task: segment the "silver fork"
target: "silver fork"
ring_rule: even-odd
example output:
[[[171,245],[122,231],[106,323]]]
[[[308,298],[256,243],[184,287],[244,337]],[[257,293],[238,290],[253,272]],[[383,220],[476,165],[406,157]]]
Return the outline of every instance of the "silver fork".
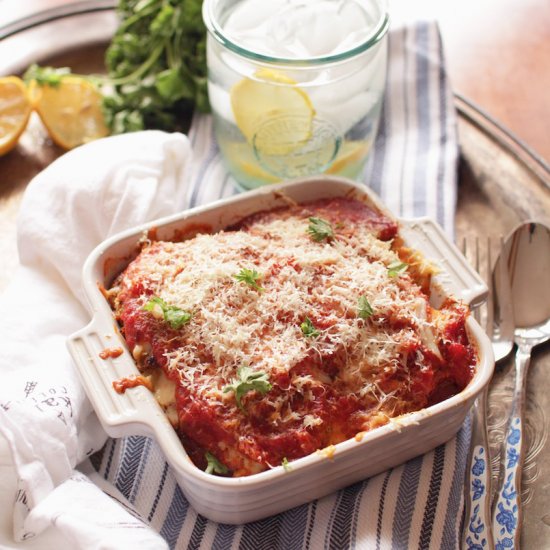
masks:
[[[470,460],[467,466],[465,498],[466,502],[465,523],[463,533],[463,547],[470,549],[481,547],[485,550],[494,550],[491,522],[491,466],[487,430],[487,400],[488,390],[487,386],[474,403],[472,421],[472,432]],[[476,237],[473,261],[476,270],[487,282],[489,292],[486,304],[476,309],[473,313],[474,317],[479,324],[484,327],[492,343],[495,363],[503,359],[512,351],[514,330],[512,304],[510,286],[504,283],[508,280],[503,272],[495,273],[492,268],[490,239],[487,240],[486,257],[483,262],[479,241]],[[503,262],[497,262],[499,270],[506,269]],[[468,257],[468,251],[464,240],[463,251]],[[501,239],[500,250],[504,246]]]

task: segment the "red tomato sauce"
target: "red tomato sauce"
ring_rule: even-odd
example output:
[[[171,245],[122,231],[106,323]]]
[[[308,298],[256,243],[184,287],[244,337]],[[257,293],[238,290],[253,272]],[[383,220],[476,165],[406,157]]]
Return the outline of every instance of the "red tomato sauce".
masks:
[[[114,381],[112,384],[114,389],[117,393],[122,394],[128,389],[140,386],[144,386],[151,391],[155,391],[150,380],[146,378],[141,375],[134,376],[124,377]]]
[[[105,360],[109,358],[116,358],[122,355],[123,353],[123,349],[119,347],[115,347],[117,348],[106,348],[99,353],[100,358]]]
[[[365,416],[376,409],[377,403],[367,406],[358,393],[348,392],[339,377],[347,359],[345,349],[330,355],[313,351],[287,371],[278,371],[270,377],[271,388],[266,398],[258,391],[247,391],[242,398],[243,408],[235,407],[235,400],[209,400],[191,388],[174,368],[171,372],[167,367],[167,353],[190,344],[185,338],[185,330],[178,331],[143,308],[144,296],[148,296],[147,284],[136,276],[124,297],[124,306],[117,317],[130,350],[143,343],[150,344],[150,354],[145,362],[150,368],[162,368],[166,376],[176,383],[176,404],[181,438],[195,463],[203,467],[205,450],[230,449],[242,458],[242,470],[246,469],[245,461],[253,461],[266,468],[280,465],[284,459],[292,460],[352,437],[364,429]],[[461,391],[471,380],[477,355],[468,340],[465,325],[467,310],[458,308],[453,320],[445,329],[445,344],[440,347],[441,357],[418,344],[402,351],[408,356],[401,369],[380,375],[379,389],[394,406],[395,415],[418,410],[439,402]],[[331,223],[337,235],[352,234],[357,224],[364,224],[380,239],[386,241],[395,238],[399,228],[394,220],[360,202],[342,198],[332,198],[292,208],[281,208],[252,215],[228,230],[246,230],[259,220],[277,219],[292,215],[321,217]],[[327,298],[312,312],[310,320],[318,331],[328,330],[335,324],[334,313],[337,303]],[[120,379],[112,384],[115,390],[120,393],[142,384],[151,389],[149,379],[139,376]],[[263,273],[262,285],[284,268],[289,266],[300,272],[299,259],[288,258],[272,264],[271,271]],[[307,399],[293,388],[292,377],[300,376],[323,381],[308,389],[311,395]],[[215,360],[200,342],[192,342],[197,362],[217,369]],[[383,321],[394,330],[409,328],[414,324],[390,312]],[[273,404],[284,397],[291,411],[281,411]],[[294,322],[291,311],[277,316],[277,321]],[[298,411],[298,419],[282,421],[281,416]],[[304,417],[309,415],[318,421],[303,423]],[[154,255],[155,242],[145,253]],[[417,352],[424,358],[422,366],[418,363]],[[252,249],[246,259],[255,260]],[[357,312],[338,312],[349,317]]]

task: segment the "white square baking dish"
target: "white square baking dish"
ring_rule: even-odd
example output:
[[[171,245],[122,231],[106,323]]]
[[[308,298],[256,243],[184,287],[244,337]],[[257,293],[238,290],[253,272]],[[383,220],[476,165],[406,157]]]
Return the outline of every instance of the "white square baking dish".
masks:
[[[157,239],[169,240],[196,227],[209,227],[214,231],[227,227],[255,212],[285,205],[281,193],[297,202],[344,196],[364,201],[394,218],[368,188],[345,179],[322,176],[293,181],[266,187],[139,226],[106,240],[91,253],[83,269],[83,283],[93,317],[90,324],[68,338],[68,346],[88,395],[105,430],[112,438],[138,434],[155,438],[174,472],[182,490],[197,512],[214,521],[235,524],[250,522],[285,510],[320,497],[385,470],[423,453],[448,440],[458,431],[475,399],[491,379],[494,366],[491,344],[480,327],[471,316],[466,323],[470,339],[478,351],[479,360],[472,380],[462,392],[429,408],[402,416],[383,426],[337,445],[332,453],[318,452],[292,462],[291,469],[280,467],[246,477],[228,478],[206,474],[191,462],[178,436],[152,394],[142,385],[120,394],[113,389],[113,381],[139,372],[114,319],[112,311],[100,288],[107,287],[136,255],[138,242],[146,231],[154,231]],[[452,295],[468,304],[476,306],[486,298],[487,287],[436,223],[426,217],[410,220],[398,219],[400,233],[408,245],[420,251],[440,269],[434,278],[431,290],[431,301],[436,307],[446,295]],[[115,346],[123,348],[123,354],[116,358],[100,359],[100,351]]]

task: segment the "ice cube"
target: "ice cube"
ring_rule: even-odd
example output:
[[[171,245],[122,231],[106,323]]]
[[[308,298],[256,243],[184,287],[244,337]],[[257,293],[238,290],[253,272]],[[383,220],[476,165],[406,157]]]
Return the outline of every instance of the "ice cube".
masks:
[[[224,30],[232,41],[249,50],[275,57],[288,57],[300,59],[311,57],[321,57],[343,52],[355,47],[365,40],[372,27],[372,20],[363,7],[353,0],[244,0],[236,5],[224,25]]]
[[[298,10],[293,14],[294,24],[296,28],[296,40],[301,50],[301,55],[306,58],[311,56],[315,57],[326,56],[337,50],[342,41],[345,37],[347,30],[340,19],[334,17],[334,11],[327,2],[321,2],[316,8],[308,7],[307,12]]]
[[[250,35],[258,34],[268,21],[276,17],[281,8],[281,4],[286,4],[285,0],[271,0],[267,2],[264,0],[245,0],[244,2],[238,3],[236,7],[232,10],[223,27],[224,31],[229,35],[238,34]]]

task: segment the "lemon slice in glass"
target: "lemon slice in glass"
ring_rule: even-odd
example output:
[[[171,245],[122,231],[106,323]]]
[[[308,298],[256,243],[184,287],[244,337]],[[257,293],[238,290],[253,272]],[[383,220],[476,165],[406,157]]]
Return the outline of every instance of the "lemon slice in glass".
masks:
[[[371,147],[371,142],[364,140],[358,141],[344,142],[341,147],[335,159],[331,165],[326,171],[327,174],[337,174],[354,179],[353,178],[357,177],[365,162],[368,153]]]
[[[25,85],[20,78],[13,76],[0,78],[0,156],[5,154],[15,147],[21,134],[26,128],[32,108]]]
[[[312,137],[312,122],[315,115],[315,111],[307,93],[297,86],[294,80],[280,72],[264,68],[254,72],[254,78],[245,78],[233,86],[230,93],[232,110],[238,127],[249,143],[262,155],[283,155],[291,153],[301,147]]]
[[[101,95],[92,83],[85,79],[77,76],[66,76],[61,80],[60,84],[54,87],[49,85],[38,86],[36,82],[32,82],[30,94],[36,110],[54,142],[64,149],[69,149],[109,134],[101,108]]]

